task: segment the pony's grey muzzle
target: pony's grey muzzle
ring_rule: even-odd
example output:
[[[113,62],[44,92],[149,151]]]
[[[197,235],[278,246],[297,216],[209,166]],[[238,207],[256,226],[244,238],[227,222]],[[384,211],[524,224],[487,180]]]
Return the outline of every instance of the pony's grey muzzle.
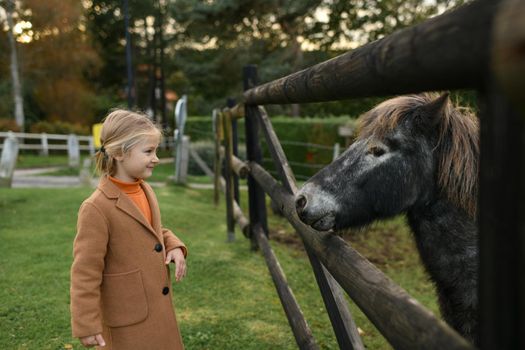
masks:
[[[301,221],[319,231],[327,231],[333,229],[335,224],[335,214],[334,207],[328,204],[326,200],[322,197],[313,196],[303,188],[297,195],[295,198],[295,204],[297,213]]]

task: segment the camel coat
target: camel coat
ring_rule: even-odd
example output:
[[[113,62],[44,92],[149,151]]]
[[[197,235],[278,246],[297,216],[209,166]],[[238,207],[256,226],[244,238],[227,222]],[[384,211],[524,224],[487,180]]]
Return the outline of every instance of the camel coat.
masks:
[[[81,206],[78,215],[77,232],[73,249],[73,262],[71,270],[71,303],[72,331],[74,337],[83,337],[102,333],[107,345],[99,349],[127,350],[134,349],[177,350],[183,347],[172,302],[171,283],[169,269],[165,262],[166,252],[181,246],[186,256],[186,246],[169,230],[162,228],[159,208],[154,192],[144,181],[141,185],[150,204],[152,215],[152,226],[147,220],[130,198],[106,177],[102,177],[97,189]]]

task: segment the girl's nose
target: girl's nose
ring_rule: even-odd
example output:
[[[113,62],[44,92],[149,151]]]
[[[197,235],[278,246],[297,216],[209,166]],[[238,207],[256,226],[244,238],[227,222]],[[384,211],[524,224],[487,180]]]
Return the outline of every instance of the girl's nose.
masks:
[[[159,162],[159,158],[158,157],[156,153],[152,161],[155,163],[158,163]]]

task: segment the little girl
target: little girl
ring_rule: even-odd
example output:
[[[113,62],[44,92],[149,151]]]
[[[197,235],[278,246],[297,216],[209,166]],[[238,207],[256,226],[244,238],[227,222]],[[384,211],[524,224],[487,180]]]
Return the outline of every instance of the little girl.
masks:
[[[91,196],[83,202],[79,210],[76,236],[73,249],[74,258],[71,270],[71,308],[73,336],[78,337],[84,346],[118,350],[143,349],[184,349],[172,304],[171,283],[168,266],[172,260],[176,264],[175,277],[178,282],[185,276],[187,248],[170,230],[162,228],[159,207],[154,192],[144,180],[152,175],[153,168],[159,162],[156,153],[161,134],[152,122],[144,115],[124,110],[115,110],[106,117],[101,132],[102,147],[96,155],[96,166],[101,178],[97,188]]]

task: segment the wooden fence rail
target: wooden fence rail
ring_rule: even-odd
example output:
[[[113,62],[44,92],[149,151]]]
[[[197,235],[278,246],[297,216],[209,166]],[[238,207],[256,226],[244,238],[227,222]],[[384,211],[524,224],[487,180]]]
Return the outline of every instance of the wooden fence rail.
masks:
[[[477,0],[459,8],[307,69],[259,86],[255,66],[247,66],[244,72],[244,112],[246,132],[250,220],[248,233],[255,245],[260,244],[260,236],[267,235],[265,193],[270,195],[302,238],[314,268],[318,260],[327,283],[321,281],[323,274],[316,273],[316,278],[321,277],[320,287],[330,285],[331,275],[336,280],[396,349],[467,349],[473,347],[446,324],[434,316],[368,261],[337,236],[317,231],[303,224],[297,217],[293,196],[296,190],[295,179],[265,111],[257,105],[267,104],[329,101],[366,96],[380,96],[438,90],[468,88],[477,90],[481,121],[480,190],[479,204],[480,268],[480,337],[478,342],[482,349],[512,349],[525,348],[525,279],[522,274],[525,263],[525,143],[525,32],[525,2],[518,0]],[[359,348],[359,341],[354,343],[351,325],[339,333],[338,317],[344,320],[344,304],[333,290],[322,289],[322,294],[337,302],[325,301],[341,349]],[[265,135],[281,184],[263,168],[258,136],[260,128]],[[230,110],[241,111],[241,105]],[[343,343],[345,335],[351,344]]]
[[[72,135],[39,133],[27,133],[5,132],[0,132],[0,138],[6,138],[10,135],[20,140],[40,140],[40,143],[35,144],[33,143],[19,143],[19,150],[36,150],[41,151],[44,155],[48,154],[49,150],[57,150],[68,151],[68,140]],[[87,151],[91,154],[95,154],[95,149],[92,136],[84,136],[74,135],[79,143],[79,151]],[[49,141],[57,141],[60,143],[49,143]],[[0,149],[2,146],[0,142]]]

